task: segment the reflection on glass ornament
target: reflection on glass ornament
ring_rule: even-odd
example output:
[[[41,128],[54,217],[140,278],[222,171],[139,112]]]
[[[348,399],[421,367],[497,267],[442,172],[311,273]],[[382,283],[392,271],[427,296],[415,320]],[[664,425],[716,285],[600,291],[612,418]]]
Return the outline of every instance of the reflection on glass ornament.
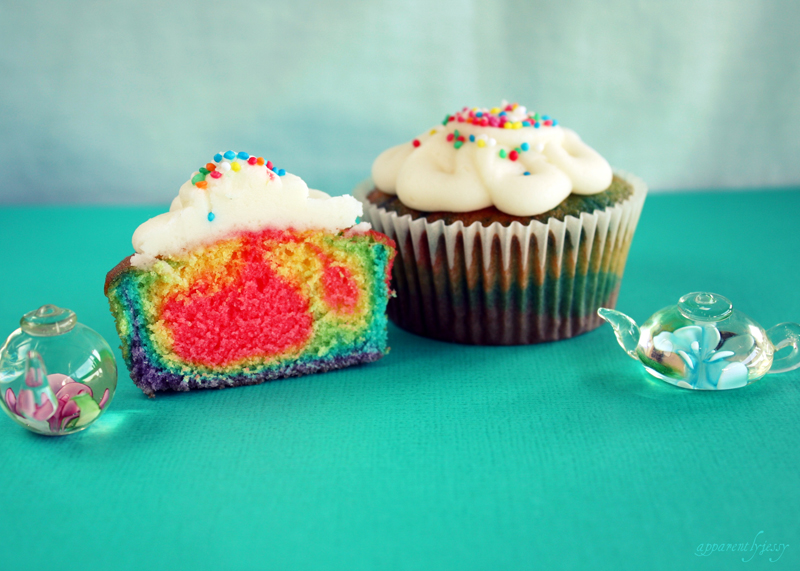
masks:
[[[117,367],[110,346],[99,334],[78,322],[74,312],[51,305],[46,305],[23,316],[19,328],[10,335],[0,350],[0,405],[11,418],[31,431],[46,435],[64,435],[82,430],[95,421],[107,407],[113,397],[117,381]]]
[[[620,346],[633,358],[639,361],[652,376],[679,387],[700,390],[721,390],[739,388],[755,382],[768,373],[784,372],[800,367],[800,323],[782,323],[766,331],[749,317],[733,308],[729,300],[717,294],[696,292],[683,296],[676,305],[667,307],[654,314],[640,328],[630,317],[616,310],[600,308],[597,313],[613,327]],[[785,355],[775,358],[776,352],[788,347],[792,347]]]

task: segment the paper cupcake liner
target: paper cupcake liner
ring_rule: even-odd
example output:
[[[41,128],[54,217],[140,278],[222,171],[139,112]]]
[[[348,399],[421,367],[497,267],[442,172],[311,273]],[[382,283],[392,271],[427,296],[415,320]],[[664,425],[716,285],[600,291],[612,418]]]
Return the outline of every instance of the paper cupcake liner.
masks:
[[[388,211],[366,200],[366,195],[374,186],[366,180],[353,192],[364,204],[364,220],[397,242],[398,255],[394,265],[392,284],[396,292],[387,309],[390,319],[400,327],[416,334],[445,341],[486,345],[528,344],[569,338],[598,327],[603,321],[597,316],[597,308],[615,306],[626,259],[647,191],[645,183],[636,176],[617,171],[616,175],[633,185],[633,195],[615,206],[563,220],[551,219],[545,223],[534,221],[526,225],[514,221],[507,227],[498,222],[490,225],[434,222]]]

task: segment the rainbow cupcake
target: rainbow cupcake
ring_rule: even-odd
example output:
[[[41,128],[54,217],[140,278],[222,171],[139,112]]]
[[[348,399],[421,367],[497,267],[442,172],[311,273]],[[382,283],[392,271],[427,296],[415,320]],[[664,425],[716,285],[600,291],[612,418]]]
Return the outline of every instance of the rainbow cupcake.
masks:
[[[388,315],[398,326],[420,335],[450,342],[491,345],[525,344],[566,339],[600,326],[597,307],[615,307],[627,255],[648,188],[635,176],[611,169],[607,161],[582,141],[576,133],[559,125],[556,120],[506,102],[494,109],[464,108],[411,141],[384,151],[373,164],[371,181],[364,182],[354,193],[365,205],[364,219],[396,241],[399,255],[393,271],[393,284],[398,296],[389,302]]]
[[[356,221],[362,207],[352,196],[332,197],[308,188],[303,181],[259,157],[231,151],[218,154],[183,185],[169,212],[141,224],[132,241],[137,253],[125,259],[107,275],[105,289],[122,343],[122,353],[133,380],[148,396],[163,390],[181,391],[255,384],[268,380],[330,370],[378,360],[386,353],[386,308],[394,249],[393,241]]]

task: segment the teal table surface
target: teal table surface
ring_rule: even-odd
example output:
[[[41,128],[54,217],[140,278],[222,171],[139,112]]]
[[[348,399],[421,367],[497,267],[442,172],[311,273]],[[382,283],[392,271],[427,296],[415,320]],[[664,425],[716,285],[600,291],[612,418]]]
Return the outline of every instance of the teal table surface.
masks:
[[[536,346],[494,347],[461,346],[426,340],[390,326],[391,354],[377,363],[341,371],[235,389],[145,397],[130,381],[118,351],[119,387],[108,412],[87,431],[67,437],[37,437],[3,416],[0,422],[0,569],[194,569],[439,569],[454,570],[545,569],[800,569],[800,370],[771,376],[743,389],[712,394],[678,389],[647,378],[637,363],[621,352],[608,325],[575,339]],[[716,291],[767,328],[781,321],[800,321],[800,191],[649,195],[630,253],[617,307],[640,321],[692,290]],[[68,307],[115,346],[119,345],[103,291],[104,274],[131,251],[130,238],[136,226],[162,208],[76,207],[0,207],[3,272],[0,282],[0,334],[14,331],[22,314],[47,302]]]

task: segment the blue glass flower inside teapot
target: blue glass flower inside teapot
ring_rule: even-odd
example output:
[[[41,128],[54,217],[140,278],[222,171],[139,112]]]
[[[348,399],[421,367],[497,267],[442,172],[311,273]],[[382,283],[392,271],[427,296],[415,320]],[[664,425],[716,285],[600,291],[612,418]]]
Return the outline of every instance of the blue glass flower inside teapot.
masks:
[[[796,323],[783,323],[766,330],[740,311],[733,309],[731,302],[721,295],[704,292],[694,292],[681,297],[677,305],[667,307],[654,314],[640,328],[629,316],[615,310],[600,307],[597,314],[612,325],[620,346],[633,358],[641,362],[649,374],[668,383],[684,388],[699,390],[722,390],[739,388],[755,382],[768,373],[786,372],[800,367],[800,325]],[[777,357],[776,353],[787,347],[791,348]]]
[[[10,335],[0,350],[0,406],[15,421],[33,432],[48,435],[63,435],[83,430],[96,420],[107,407],[113,397],[117,381],[117,371],[115,359],[108,343],[95,331],[78,322],[74,312],[51,305],[46,305],[23,316],[19,328]]]

